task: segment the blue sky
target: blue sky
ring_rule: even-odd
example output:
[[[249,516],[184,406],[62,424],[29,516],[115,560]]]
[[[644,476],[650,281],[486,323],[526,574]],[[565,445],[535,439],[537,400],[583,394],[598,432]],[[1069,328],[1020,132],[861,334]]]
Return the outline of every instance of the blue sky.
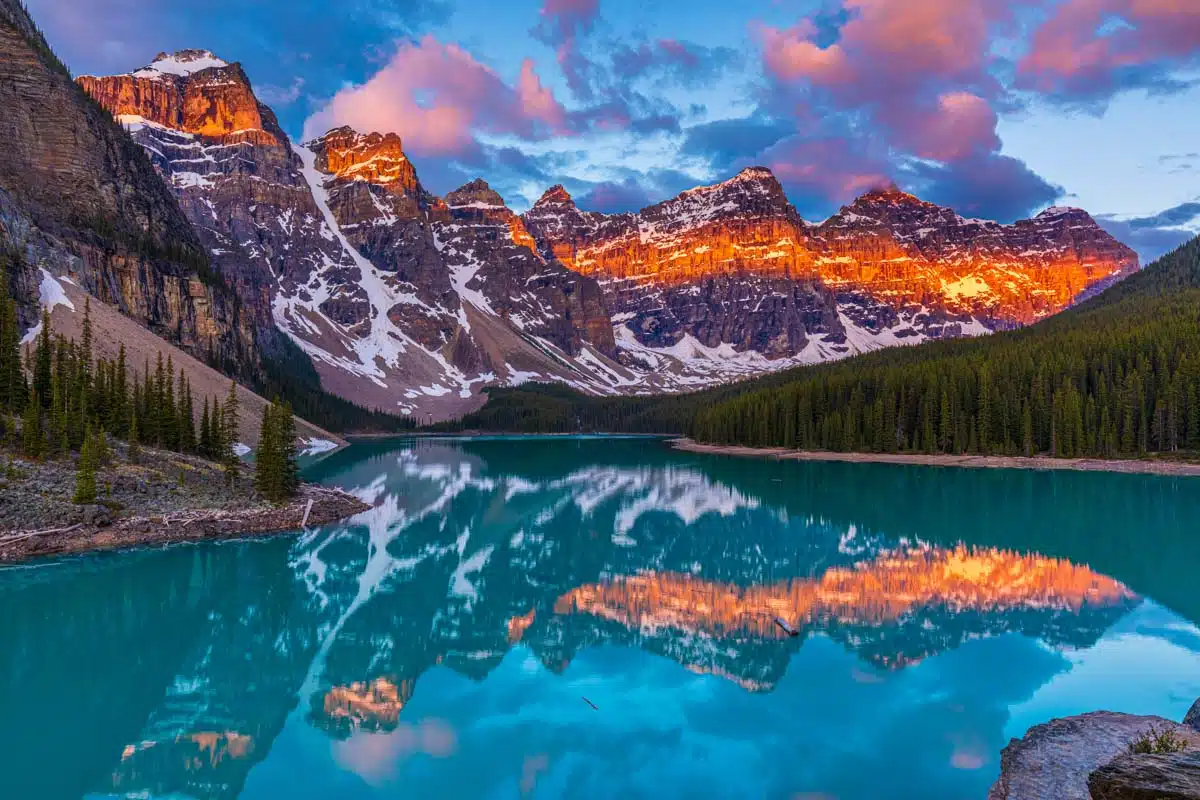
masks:
[[[262,99],[274,108],[288,133],[299,139],[338,124],[397,130],[428,188],[442,194],[476,176],[485,177],[517,210],[529,206],[551,183],[564,183],[583,207],[609,211],[637,208],[757,163],[771,167],[804,217],[818,221],[871,186],[888,181],[968,215],[1012,221],[1054,203],[1083,206],[1148,259],[1200,230],[1200,5],[1192,0],[770,0],[738,3],[710,0],[648,4],[631,0],[511,0],[501,6],[485,0],[210,0],[202,5],[158,0],[26,0],[52,45],[76,73],[122,73],[146,64],[160,51],[199,46],[244,65]]]

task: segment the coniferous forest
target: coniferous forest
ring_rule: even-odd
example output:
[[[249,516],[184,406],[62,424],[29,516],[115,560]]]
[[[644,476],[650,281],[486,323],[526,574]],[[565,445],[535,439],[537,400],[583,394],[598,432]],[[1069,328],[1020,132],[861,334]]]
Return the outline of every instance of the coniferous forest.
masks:
[[[526,387],[493,391],[485,408],[461,421],[461,428],[544,432],[595,431],[682,433],[710,443],[847,451],[1120,457],[1200,451],[1200,242],[1197,238],[1090,301],[1028,328],[974,339],[950,340],[882,351],[841,362],[799,369],[719,389],[666,398],[588,398],[563,387]]]
[[[183,370],[175,371],[171,358],[144,363],[139,370],[128,365],[123,344],[116,359],[94,359],[90,304],[85,305],[80,343],[54,334],[48,312],[43,312],[39,332],[22,353],[15,302],[7,294],[7,281],[0,276],[0,428],[9,446],[30,460],[68,459],[78,452],[76,503],[91,503],[96,499],[95,472],[108,455],[107,436],[129,442],[128,459],[137,462],[141,446],[199,456],[224,465],[229,476],[235,477],[241,461],[233,450],[237,435],[238,405],[233,381],[227,398],[204,398],[197,428],[196,399]],[[293,493],[296,485],[287,482],[283,489]],[[290,421],[283,428],[295,435]]]

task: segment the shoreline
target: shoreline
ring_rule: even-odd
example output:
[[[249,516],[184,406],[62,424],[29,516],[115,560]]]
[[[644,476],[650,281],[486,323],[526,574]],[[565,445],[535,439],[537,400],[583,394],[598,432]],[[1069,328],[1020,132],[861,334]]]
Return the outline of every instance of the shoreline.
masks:
[[[324,525],[368,510],[372,507],[340,489],[304,484],[296,498],[283,506],[263,506],[241,510],[182,510],[172,513],[119,518],[106,525],[80,523],[75,525],[37,531],[6,531],[0,534],[0,567],[13,565],[49,557],[185,543],[253,538],[264,535],[300,531],[307,503],[312,499],[312,508],[308,515],[308,526]]]
[[[1054,470],[1140,474],[1179,477],[1200,477],[1200,463],[1138,460],[1098,459],[1059,459],[1042,456],[1032,457],[964,455],[936,455],[853,452],[797,451],[784,448],[758,448],[730,445],[708,445],[686,438],[675,438],[667,443],[674,449],[691,453],[739,457],[818,462],[867,463],[966,468]]]

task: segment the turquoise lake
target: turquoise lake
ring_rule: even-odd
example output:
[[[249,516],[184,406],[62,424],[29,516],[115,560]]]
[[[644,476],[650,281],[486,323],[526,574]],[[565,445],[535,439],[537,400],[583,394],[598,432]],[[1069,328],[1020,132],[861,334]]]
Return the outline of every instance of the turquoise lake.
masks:
[[[0,570],[0,798],[666,798],[982,798],[998,774],[1000,748],[1041,721],[1100,708],[1181,718],[1200,693],[1200,478],[760,461],[677,453],[657,439],[500,439],[398,440],[355,445],[308,468],[306,478],[349,490],[376,504],[374,510],[340,524],[275,538],[103,554]]]

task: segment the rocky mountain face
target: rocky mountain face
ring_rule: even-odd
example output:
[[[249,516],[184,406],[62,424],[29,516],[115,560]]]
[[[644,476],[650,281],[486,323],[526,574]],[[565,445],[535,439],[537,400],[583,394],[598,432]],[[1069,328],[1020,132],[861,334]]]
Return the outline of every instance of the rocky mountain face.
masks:
[[[769,170],[753,167],[722,183],[692,190],[637,213],[609,215],[581,211],[559,185],[520,217],[481,179],[439,198],[424,188],[397,135],[336,129],[301,147],[290,142],[239,66],[202,50],[160,55],[151,65],[126,75],[79,78],[79,83],[124,125],[170,186],[221,276],[234,287],[255,326],[283,331],[310,356],[327,390],[375,408],[446,419],[480,405],[484,386],[538,380],[564,382],[586,392],[604,394],[675,391],[926,339],[978,334],[1036,321],[1136,270],[1136,255],[1109,237],[1082,211],[1058,208],[1012,226],[969,219],[891,188],[867,193],[819,226],[802,220]]]
[[[729,347],[731,358],[761,353],[779,366],[824,360],[889,345],[977,333],[1034,322],[1104,288],[1138,269],[1136,254],[1101,230],[1085,211],[1056,208],[1012,225],[970,219],[892,188],[870,191],[818,226],[800,219],[769,169],[749,168],[722,184],[694,189],[637,213],[606,215],[580,211],[562,186],[553,187],[524,217],[542,252],[600,281],[627,354],[643,359],[659,350],[696,356]]]
[[[22,321],[32,325],[37,314],[36,302],[45,269],[67,275],[100,299],[113,304],[145,326],[198,355],[212,354],[238,364],[253,352],[253,326],[241,316],[230,295],[215,277],[201,242],[170,191],[160,181],[143,151],[132,144],[116,123],[73,82],[17,0],[0,0],[0,134],[5,144],[0,150],[0,245],[18,254],[21,267],[12,280],[22,303]]]

